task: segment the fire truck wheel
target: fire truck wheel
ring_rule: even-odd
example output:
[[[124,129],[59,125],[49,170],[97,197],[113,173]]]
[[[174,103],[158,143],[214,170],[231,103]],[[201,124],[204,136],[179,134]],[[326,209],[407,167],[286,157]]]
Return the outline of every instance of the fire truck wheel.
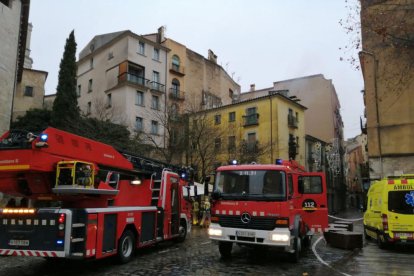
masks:
[[[130,261],[134,254],[135,250],[135,237],[133,233],[129,230],[125,230],[118,242],[118,259],[120,263],[126,263]]]
[[[301,252],[301,238],[298,236],[297,235],[294,239],[294,243],[293,247],[294,251],[293,253],[290,253],[290,260],[295,263],[299,261]]]
[[[186,238],[187,232],[187,227],[185,222],[181,222],[180,224],[179,231],[179,237],[177,239],[178,242],[184,242]]]
[[[233,243],[229,242],[219,242],[219,251],[223,259],[227,259],[231,258],[231,254],[232,248]]]

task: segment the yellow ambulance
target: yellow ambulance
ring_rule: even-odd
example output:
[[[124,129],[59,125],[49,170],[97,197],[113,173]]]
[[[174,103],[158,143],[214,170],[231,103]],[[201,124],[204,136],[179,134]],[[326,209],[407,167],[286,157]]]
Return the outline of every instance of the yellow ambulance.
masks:
[[[364,214],[364,231],[366,239],[375,239],[381,249],[388,245],[395,244],[414,244],[414,174],[397,177],[391,177],[374,182],[371,186],[368,192],[367,208]]]

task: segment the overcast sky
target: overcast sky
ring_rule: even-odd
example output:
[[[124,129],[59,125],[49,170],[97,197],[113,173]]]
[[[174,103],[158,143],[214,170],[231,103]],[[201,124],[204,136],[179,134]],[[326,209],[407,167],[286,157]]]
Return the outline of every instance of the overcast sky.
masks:
[[[273,82],[322,73],[327,79],[332,79],[340,100],[342,117],[344,121],[344,134],[346,139],[360,134],[359,118],[363,113],[363,98],[360,92],[363,88],[362,72],[354,70],[348,62],[339,60],[345,54],[340,48],[350,44],[350,38],[339,24],[339,20],[347,17],[346,0],[207,0],[87,0],[32,0],[29,20],[33,25],[31,44],[31,56],[34,60],[33,69],[43,70],[49,73],[46,85],[46,94],[54,94],[57,84],[59,66],[67,36],[74,28],[78,54],[94,36],[128,29],[137,34],[155,33],[160,26],[166,26],[166,36],[184,45],[207,58],[208,49],[212,49],[218,57],[218,62],[241,86],[242,93],[248,91],[252,83],[256,84],[256,89],[272,87]]]

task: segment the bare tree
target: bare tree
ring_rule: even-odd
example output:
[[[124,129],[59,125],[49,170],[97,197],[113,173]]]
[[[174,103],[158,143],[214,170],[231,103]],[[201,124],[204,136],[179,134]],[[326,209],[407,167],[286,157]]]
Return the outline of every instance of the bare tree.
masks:
[[[179,114],[176,111],[172,106],[167,106],[165,113],[156,109],[151,112],[153,119],[158,122],[163,131],[162,137],[149,133],[141,132],[140,134],[142,139],[147,143],[152,146],[156,156],[162,158],[167,163],[181,164],[185,150],[186,140],[187,116]]]
[[[188,131],[188,142],[187,163],[197,169],[203,179],[213,171],[217,162],[217,153],[215,150],[215,141],[223,136],[223,131],[214,126],[214,118],[206,112],[201,111],[195,108],[190,108],[187,112],[189,120]]]

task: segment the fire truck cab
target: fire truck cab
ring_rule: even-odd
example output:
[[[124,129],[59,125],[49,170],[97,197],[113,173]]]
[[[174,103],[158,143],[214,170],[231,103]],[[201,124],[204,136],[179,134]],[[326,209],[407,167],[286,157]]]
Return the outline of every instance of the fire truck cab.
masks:
[[[48,128],[38,135],[23,131],[11,131],[0,137],[0,192],[20,199],[20,205],[25,201],[25,206],[0,206],[0,255],[33,256],[52,258],[99,259],[116,255],[122,263],[128,262],[137,248],[150,246],[162,241],[175,239],[182,242],[191,228],[190,218],[191,205],[182,194],[189,183],[181,178],[176,167],[154,160],[119,151],[108,145],[53,128]]]
[[[277,160],[277,164],[264,165],[260,164],[222,166],[217,169],[214,190],[212,194],[213,202],[212,207],[211,222],[208,232],[211,239],[218,242],[220,254],[224,259],[231,256],[232,247],[233,243],[249,246],[267,246],[280,249],[290,254],[294,262],[299,259],[302,246],[310,243],[311,238],[314,233],[324,231],[328,226],[326,186],[324,173],[314,172],[305,172],[303,168],[293,161]]]

